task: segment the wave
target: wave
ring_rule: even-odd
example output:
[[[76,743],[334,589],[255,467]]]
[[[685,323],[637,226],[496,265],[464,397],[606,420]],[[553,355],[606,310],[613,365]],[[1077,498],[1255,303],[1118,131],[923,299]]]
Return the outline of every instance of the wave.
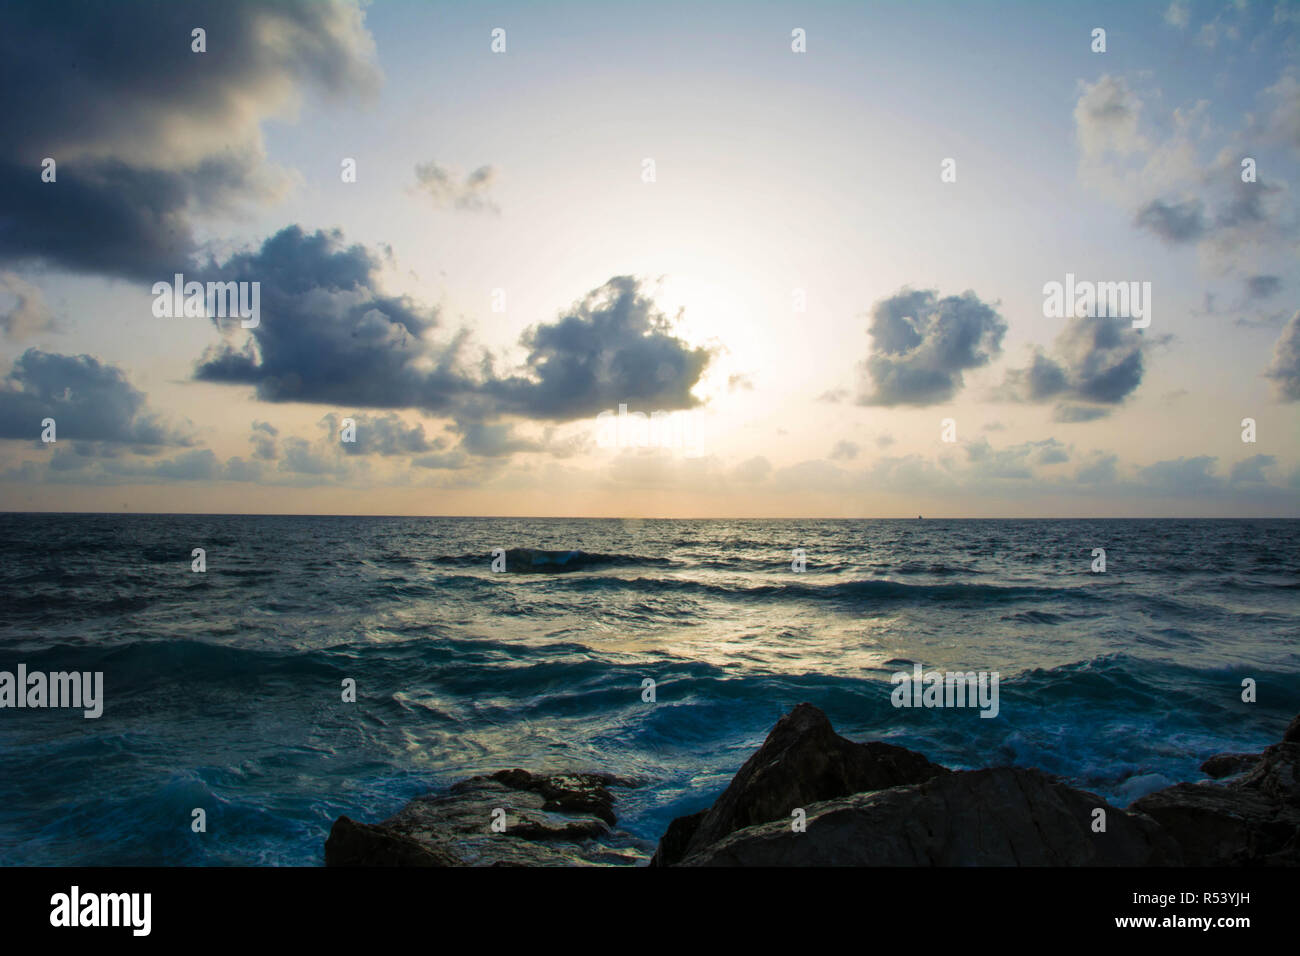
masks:
[[[535,548],[513,548],[505,550],[506,571],[513,573],[565,573],[593,567],[610,566],[645,567],[670,567],[678,565],[673,559],[636,555],[586,552],[579,549],[565,550],[551,550]],[[473,554],[438,556],[432,559],[434,563],[460,567],[491,566],[495,555]]]
[[[880,579],[862,579],[825,584],[795,583],[746,585],[704,581],[685,578],[624,578],[608,576],[589,576],[569,583],[580,590],[628,590],[655,593],[675,593],[710,595],[729,599],[768,598],[860,603],[897,603],[934,601],[976,604],[997,604],[1009,602],[1050,599],[1070,599],[1089,602],[1107,599],[1095,589],[1083,586],[1063,587],[947,583],[943,584],[913,584]]]

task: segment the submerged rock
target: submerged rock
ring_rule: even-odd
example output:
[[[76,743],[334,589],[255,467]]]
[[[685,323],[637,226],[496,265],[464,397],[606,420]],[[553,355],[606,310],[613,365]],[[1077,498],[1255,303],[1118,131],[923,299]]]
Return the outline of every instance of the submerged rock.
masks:
[[[758,751],[747,760],[726,790],[709,810],[673,821],[658,848],[651,865],[671,865],[742,828],[780,820],[788,826],[793,811],[827,799],[925,781],[950,771],[907,749],[881,742],[855,743],[837,734],[823,711],[805,702],[780,719]]]
[[[613,828],[616,821],[610,787],[631,787],[634,783],[606,774],[580,773],[546,775],[515,769],[463,780],[442,793],[418,797],[393,816],[375,825],[361,824],[342,816],[335,822],[325,846],[326,866],[411,866],[500,865],[545,866],[631,864],[644,860],[650,845]],[[504,820],[504,831],[493,832],[493,819]]]

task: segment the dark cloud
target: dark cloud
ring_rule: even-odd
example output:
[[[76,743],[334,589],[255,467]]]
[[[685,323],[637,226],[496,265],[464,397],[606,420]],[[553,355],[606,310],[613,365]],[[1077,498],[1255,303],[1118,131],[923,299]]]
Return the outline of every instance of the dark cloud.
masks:
[[[1280,399],[1287,402],[1300,401],[1300,311],[1297,311],[1288,322],[1274,346],[1272,360],[1264,373],[1265,377],[1271,380]]]
[[[305,87],[336,95],[373,91],[378,85],[371,40],[357,6],[338,0],[292,0],[271,4],[240,0],[198,0],[186,4],[86,2],[70,8],[38,3],[0,4],[0,115],[4,115],[5,135],[0,151],[0,260],[42,261],[77,271],[157,279],[188,266],[197,248],[191,216],[274,194],[279,176],[264,167],[260,123],[293,107]],[[207,31],[207,53],[191,52],[191,30],[199,25]],[[42,182],[42,160],[54,158],[58,176],[53,183]]]
[[[1254,275],[1246,278],[1247,295],[1251,299],[1266,299],[1276,294],[1281,288],[1281,277],[1274,275]]]
[[[1172,244],[1197,241],[1206,235],[1208,226],[1205,221],[1203,203],[1198,200],[1189,200],[1174,204],[1166,203],[1160,200],[1154,200],[1140,208],[1135,217],[1135,225],[1153,233],[1165,241]]]
[[[872,338],[872,353],[863,365],[871,380],[858,399],[860,405],[928,405],[950,400],[963,385],[963,371],[986,365],[1000,350],[1007,325],[994,309],[981,301],[971,292],[939,299],[936,290],[905,290],[874,305],[869,332]]]
[[[146,395],[131,386],[123,372],[88,355],[68,356],[30,349],[18,358],[8,376],[0,384],[0,438],[39,440],[42,420],[47,417],[55,419],[57,440],[74,439],[144,446],[192,445],[190,433],[170,426],[146,407]]]
[[[474,375],[461,359],[469,334],[462,331],[444,345],[431,340],[438,314],[403,297],[386,296],[378,290],[379,261],[358,244],[346,248],[338,231],[307,234],[293,225],[267,240],[258,251],[236,255],[219,268],[222,281],[260,281],[262,317],[241,345],[229,338],[208,350],[195,368],[197,380],[255,386],[259,399],[394,409],[410,408],[482,423],[507,415],[560,422],[594,415],[625,402],[631,411],[675,411],[700,404],[690,393],[712,356],[707,349],[693,349],[673,334],[670,324],[631,276],[616,277],[592,292],[556,321],[533,326],[520,340],[528,353],[522,368],[508,377],[494,374],[490,355]],[[465,437],[491,447],[496,442],[480,429]]]
[[[453,428],[461,435],[460,449],[469,454],[482,457],[504,457],[523,452],[539,452],[545,450],[544,443],[517,435],[511,425],[503,423],[457,422]]]
[[[560,421],[592,416],[626,403],[631,411],[672,411],[692,408],[701,403],[691,394],[712,356],[706,348],[692,348],[673,334],[669,321],[640,290],[639,282],[631,276],[618,276],[587,295],[553,323],[535,325],[520,340],[529,351],[521,374],[486,381],[482,393],[496,402],[498,411],[535,419]]]
[[[436,323],[436,312],[418,307],[407,298],[386,296],[376,288],[379,262],[359,244],[344,248],[340,232],[306,234],[295,225],[266,240],[258,251],[234,256],[219,269],[223,281],[260,281],[260,322],[238,347],[229,340],[208,350],[195,371],[201,381],[255,386],[259,398],[272,403],[289,401],[380,408],[417,408],[429,411],[445,410],[473,385],[458,368],[457,342],[439,350],[426,337]]]
[[[1151,342],[1131,328],[1130,319],[1101,316],[1072,318],[1056,339],[1052,356],[1037,349],[1028,367],[1008,371],[999,396],[1029,403],[1058,402],[1054,418],[1062,422],[1081,422],[1103,417],[1115,406],[1125,401],[1141,383],[1144,372],[1144,352]]]

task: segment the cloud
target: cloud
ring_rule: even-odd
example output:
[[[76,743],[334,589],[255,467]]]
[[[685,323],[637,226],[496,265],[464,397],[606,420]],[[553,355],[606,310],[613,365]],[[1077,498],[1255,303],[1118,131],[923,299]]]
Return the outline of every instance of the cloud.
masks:
[[[1280,290],[1282,283],[1280,277],[1275,275],[1254,275],[1246,278],[1247,295],[1250,299],[1255,300],[1270,298]]]
[[[1287,402],[1300,401],[1300,310],[1298,310],[1287,323],[1274,346],[1272,360],[1263,375],[1270,379],[1280,400]]]
[[[275,460],[278,456],[278,447],[276,441],[279,431],[272,425],[265,422],[255,421],[251,424],[253,429],[250,440],[254,447],[253,458],[261,460]]]
[[[546,448],[542,442],[522,437],[516,434],[512,425],[505,423],[496,423],[492,424],[475,421],[458,421],[453,428],[461,434],[460,449],[470,454],[482,457],[504,457],[523,452],[540,452]]]
[[[15,304],[7,311],[0,314],[0,327],[5,337],[13,341],[27,339],[40,332],[55,331],[55,318],[40,289],[28,283],[12,272],[0,271],[0,291],[15,297]]]
[[[1008,371],[999,396],[1029,403],[1058,402],[1054,417],[1060,422],[1082,422],[1105,416],[1111,408],[1124,402],[1141,385],[1144,369],[1144,353],[1151,341],[1132,329],[1130,319],[1105,316],[1072,318],[1056,339],[1052,356],[1036,349],[1028,367]]]
[[[38,440],[43,418],[55,418],[57,439],[74,439],[145,446],[192,445],[190,430],[170,426],[146,407],[146,395],[131,386],[123,371],[87,355],[69,356],[29,349],[16,360],[12,369],[0,385],[0,438]]]
[[[1118,478],[1118,457],[1113,454],[1093,453],[1085,464],[1080,467],[1075,476],[1076,482],[1086,485],[1107,485],[1114,484]]]
[[[939,299],[936,290],[904,290],[874,305],[869,333],[872,338],[872,353],[861,366],[870,378],[858,398],[858,404],[883,406],[936,404],[951,399],[963,385],[963,372],[986,365],[999,351],[1007,327],[1000,315],[971,292]]]
[[[258,251],[235,255],[220,268],[224,281],[260,281],[261,320],[241,345],[228,339],[206,351],[194,373],[200,381],[255,386],[258,399],[270,402],[301,402],[381,408],[415,408],[431,411],[448,409],[472,384],[459,367],[458,340],[439,348],[427,338],[436,324],[436,311],[419,307],[408,298],[387,296],[377,289],[379,262],[359,244],[345,248],[339,231],[307,233],[292,225],[266,240]]]
[[[669,321],[640,290],[640,283],[632,276],[618,276],[588,294],[554,322],[535,325],[520,340],[529,353],[520,372],[505,378],[490,377],[481,393],[493,401],[499,413],[541,420],[564,421],[595,415],[624,403],[633,411],[671,411],[689,409],[701,404],[691,393],[711,359],[710,350],[691,347],[674,335]]]
[[[1123,77],[1116,77],[1106,74],[1092,85],[1084,84],[1074,110],[1076,135],[1086,157],[1095,159],[1108,152],[1124,155],[1136,153],[1147,148],[1147,144],[1138,130],[1142,106],[1140,98],[1132,91]]]
[[[503,377],[493,372],[494,358],[487,354],[476,373],[462,359],[470,334],[463,330],[443,344],[432,340],[438,314],[404,297],[388,296],[379,290],[379,261],[360,245],[345,247],[339,231],[307,233],[292,225],[264,242],[259,250],[234,256],[219,269],[223,280],[261,282],[261,321],[241,343],[229,337],[207,350],[195,368],[199,381],[255,386],[258,399],[392,409],[415,409],[480,422],[511,415],[527,419],[565,421],[593,415],[626,402],[631,410],[678,410],[700,404],[690,393],[712,356],[708,350],[691,348],[673,334],[669,323],[630,276],[616,277],[592,292],[554,322],[534,325],[520,340],[528,355],[520,369]]]
[[[328,439],[338,441],[343,452],[349,455],[376,455],[388,457],[400,455],[411,455],[435,450],[437,445],[426,437],[423,426],[419,424],[408,425],[396,414],[373,416],[355,412],[350,417],[355,426],[354,441],[341,442],[342,417],[330,412],[320,423]]]
[[[1208,228],[1204,215],[1203,204],[1199,199],[1173,204],[1154,199],[1136,213],[1135,225],[1151,232],[1167,242],[1172,243],[1194,242],[1206,235]]]
[[[1293,193],[1280,174],[1287,165],[1263,157],[1252,167],[1254,178],[1243,182],[1243,159],[1260,157],[1257,147],[1281,140],[1294,145],[1300,135],[1300,85],[1288,70],[1275,85],[1256,94],[1270,110],[1267,121],[1247,113],[1238,132],[1216,128],[1211,119],[1210,100],[1201,99],[1145,119],[1143,97],[1122,77],[1104,75],[1092,84],[1083,83],[1074,111],[1076,136],[1080,149],[1080,177],[1129,210],[1135,227],[1154,236],[1169,246],[1195,248],[1203,264],[1215,275],[1258,275],[1263,265],[1278,273],[1292,261],[1297,249],[1296,207]],[[1158,89],[1145,92],[1146,100],[1159,106],[1163,99]],[[1216,155],[1203,155],[1206,143],[1219,144]]]
[[[1248,483],[1267,483],[1268,480],[1262,469],[1276,465],[1277,459],[1270,455],[1258,454],[1234,464],[1230,473],[1229,484]]]
[[[851,397],[851,393],[848,389],[842,388],[836,388],[824,392],[817,396],[816,401],[824,403],[837,404],[844,402]]]
[[[38,261],[77,271],[155,280],[186,269],[197,252],[193,214],[229,210],[247,202],[271,198],[281,190],[285,177],[266,167],[260,125],[266,118],[291,114],[308,88],[336,97],[373,92],[378,86],[373,44],[358,6],[339,0],[291,0],[275,4],[201,0],[185,4],[92,4],[80,6],[74,15],[59,15],[39,4],[6,4],[0,7],[0,87],[6,134],[0,153],[0,203],[8,223],[0,233],[0,261]],[[199,24],[207,31],[207,53],[191,52],[191,30]],[[42,182],[42,160],[56,160],[56,181]]]
[[[1183,0],[1173,0],[1165,11],[1164,18],[1165,22],[1176,28],[1181,29],[1185,28],[1188,24],[1189,20],[1189,13],[1187,3]]]
[[[860,446],[852,441],[842,440],[836,443],[829,454],[829,458],[833,460],[852,460],[856,458],[860,452]]]
[[[1189,458],[1181,457],[1175,460],[1161,461],[1138,470],[1138,481],[1160,490],[1165,494],[1175,497],[1218,491],[1222,486],[1222,480],[1213,474],[1217,459],[1211,456],[1197,456]]]
[[[482,166],[462,177],[459,172],[430,161],[426,163],[416,165],[415,172],[418,190],[431,197],[437,206],[469,211],[499,212],[499,207],[487,196],[496,178],[496,169],[489,165]]]
[[[986,438],[982,437],[977,441],[966,444],[965,449],[972,473],[980,477],[1000,479],[1028,479],[1034,476],[1033,466],[1051,465],[1070,461],[1065,445],[1053,438],[994,449]]]

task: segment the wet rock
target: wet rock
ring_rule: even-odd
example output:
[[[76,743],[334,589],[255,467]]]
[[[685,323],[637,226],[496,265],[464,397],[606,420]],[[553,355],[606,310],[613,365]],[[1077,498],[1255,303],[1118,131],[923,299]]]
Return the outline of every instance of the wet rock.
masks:
[[[1151,819],[1107,805],[1100,797],[1071,787],[1037,769],[997,768],[985,770],[940,774],[921,784],[855,794],[807,806],[806,832],[795,832],[788,820],[743,828],[688,855],[681,865],[696,866],[1140,866],[1176,865],[1182,861],[1178,846]],[[1097,807],[1106,810],[1106,832],[1094,832],[1092,825]]]
[[[615,829],[614,796],[609,788],[628,787],[633,783],[607,774],[534,774],[517,769],[466,779],[440,793],[415,798],[391,818],[374,825],[360,824],[342,816],[335,823],[325,847],[326,866],[476,865],[541,866],[632,864],[645,860],[651,845]],[[504,810],[504,832],[493,832],[494,810]]]
[[[1153,793],[1135,802],[1130,808],[1153,817],[1182,847],[1187,865],[1205,866],[1300,865],[1300,739],[1300,716],[1289,724],[1282,741],[1258,755],[1230,755],[1250,759],[1237,762],[1242,775],[1225,783],[1184,783]],[[1222,758],[1216,756],[1202,767],[1213,776],[1208,766]]]
[[[1253,767],[1260,759],[1261,754],[1229,753],[1214,755],[1202,763],[1200,769],[1210,777],[1216,779],[1237,775]]]
[[[746,761],[725,791],[707,812],[674,820],[657,850],[651,865],[671,865],[742,828],[779,820],[788,826],[792,811],[823,800],[925,781],[950,771],[905,748],[879,742],[856,743],[836,734],[824,712],[805,702],[780,719],[757,752]]]

